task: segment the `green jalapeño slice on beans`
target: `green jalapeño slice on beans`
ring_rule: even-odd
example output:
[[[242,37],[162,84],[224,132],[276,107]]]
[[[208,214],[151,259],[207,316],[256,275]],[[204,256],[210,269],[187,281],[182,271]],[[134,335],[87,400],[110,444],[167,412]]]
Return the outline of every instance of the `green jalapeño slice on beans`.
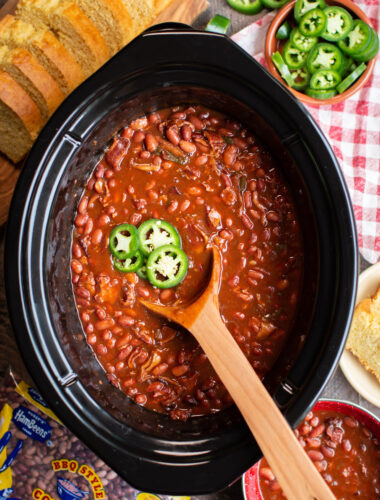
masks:
[[[227,3],[235,10],[243,14],[251,15],[256,14],[262,10],[263,6],[263,4],[261,0],[256,0],[252,1],[248,0],[227,0]]]
[[[140,242],[140,247],[144,255],[148,255],[156,249],[165,245],[171,245],[181,248],[181,240],[179,234],[174,226],[163,220],[159,219],[149,219],[141,224],[138,229],[139,240]]]
[[[307,61],[308,70],[312,73],[320,69],[330,69],[340,72],[343,65],[343,55],[339,48],[334,45],[330,43],[318,43],[310,52]]]
[[[326,40],[335,42],[340,40],[344,38],[351,30],[353,26],[353,20],[351,15],[346,9],[339,7],[333,6],[331,7],[327,7],[324,11],[327,19],[324,31],[321,33],[321,37]]]
[[[125,273],[134,272],[138,271],[142,266],[144,260],[141,252],[137,251],[134,255],[128,258],[121,260],[114,257],[113,260],[114,267],[118,270]]]
[[[139,247],[139,242],[138,233],[136,227],[130,224],[122,224],[114,227],[110,234],[109,241],[109,248],[113,256],[120,260],[123,260],[128,258],[135,254]]]
[[[306,36],[312,36],[316,37],[320,35],[323,31],[325,27],[326,23],[326,15],[321,9],[317,8],[309,11],[301,18],[299,25],[299,29],[302,34]]]
[[[170,288],[176,286],[185,278],[188,268],[188,260],[186,255],[181,248],[171,245],[164,245],[151,252],[146,263],[146,271],[148,279],[151,284],[159,288]]]

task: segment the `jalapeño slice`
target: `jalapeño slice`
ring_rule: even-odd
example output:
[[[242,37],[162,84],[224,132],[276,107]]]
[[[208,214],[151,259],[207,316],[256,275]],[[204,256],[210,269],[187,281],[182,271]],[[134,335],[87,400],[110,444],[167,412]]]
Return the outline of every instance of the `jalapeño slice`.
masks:
[[[359,62],[367,62],[374,58],[377,54],[379,50],[379,37],[376,31],[371,28],[371,29],[373,36],[373,41],[367,49],[360,52],[354,56],[355,60]]]
[[[343,66],[343,55],[337,46],[330,43],[319,43],[310,51],[308,56],[307,63],[308,70],[312,73],[320,69],[331,69],[340,72]]]
[[[113,263],[115,268],[120,271],[126,273],[139,271],[138,270],[142,267],[144,259],[142,253],[138,250],[134,255],[123,260],[113,257]]]
[[[280,53],[278,51],[273,54],[272,54],[271,58],[278,71],[287,84],[289,86],[293,87],[294,83],[294,81],[290,72],[289,68],[285,63]]]
[[[308,52],[318,43],[318,38],[313,36],[306,36],[302,34],[298,28],[294,28],[290,34],[290,41],[293,46],[294,47],[304,52]]]
[[[227,3],[235,10],[243,14],[251,15],[256,14],[262,10],[263,6],[261,0],[256,0],[252,1],[248,0],[227,0]]]
[[[336,91],[335,89],[325,90],[319,90],[311,89],[309,86],[305,91],[306,94],[313,98],[323,100],[329,99],[335,96],[337,92]]]
[[[293,46],[289,40],[284,46],[282,56],[289,69],[296,69],[300,68],[304,66],[307,58],[307,53]]]
[[[324,0],[297,0],[294,9],[294,14],[295,20],[299,23],[302,17],[309,11],[316,8],[324,9],[326,6],[326,4]]]
[[[324,12],[320,8],[316,8],[308,11],[301,19],[299,25],[299,29],[302,34],[306,36],[313,36],[317,37],[322,33],[325,27],[326,23],[326,16]]]
[[[279,28],[277,31],[276,35],[276,39],[281,40],[287,40],[289,37],[291,30],[291,29],[290,25],[288,21],[285,21]]]
[[[289,0],[261,0],[263,5],[267,8],[270,9],[277,9],[288,3]]]
[[[144,261],[143,265],[136,271],[137,275],[141,278],[146,280],[147,279],[146,266],[146,261]]]
[[[357,19],[353,23],[353,29],[342,39],[338,41],[338,45],[341,50],[346,54],[354,57],[365,51],[370,47],[374,40],[374,35],[373,31],[368,24],[361,20]]]
[[[313,74],[310,81],[310,88],[317,90],[327,90],[335,88],[341,81],[341,75],[337,71],[329,69],[320,69]]]
[[[138,233],[136,227],[130,224],[122,224],[113,228],[110,234],[109,241],[109,248],[113,256],[121,260],[128,258],[135,254],[139,247],[139,242]]]
[[[149,219],[141,224],[138,229],[139,240],[140,242],[140,247],[144,255],[146,256],[159,247],[166,245],[172,245],[177,247],[181,247],[181,239],[176,229],[172,225],[165,221],[160,219]]]
[[[227,17],[216,14],[209,22],[206,27],[205,31],[223,34],[227,34],[228,28],[231,22]]]
[[[152,285],[161,288],[170,288],[179,284],[186,276],[188,268],[188,260],[186,255],[181,248],[171,245],[165,245],[155,249],[149,255],[146,265],[146,271],[148,279]]]
[[[321,37],[326,40],[336,42],[344,38],[351,30],[353,26],[353,20],[351,14],[345,9],[340,7],[334,6],[323,9],[327,19],[324,31],[321,33]]]
[[[348,75],[337,87],[337,92],[342,93],[346,91],[362,74],[366,69],[367,65],[363,62]]]
[[[310,79],[310,74],[306,67],[304,67],[299,69],[291,71],[291,73],[294,83],[292,84],[292,88],[299,91],[303,90],[308,86]]]

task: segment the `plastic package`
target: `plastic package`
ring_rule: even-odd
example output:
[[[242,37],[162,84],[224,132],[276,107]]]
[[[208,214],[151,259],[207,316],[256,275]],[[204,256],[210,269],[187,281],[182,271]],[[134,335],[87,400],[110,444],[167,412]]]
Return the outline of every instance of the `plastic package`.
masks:
[[[191,500],[190,497],[169,497],[135,490],[123,480],[69,431],[57,418],[37,391],[23,381],[17,381],[17,377],[10,371],[0,387],[0,499],[21,500],[78,500],[82,499],[93,500],[101,499],[116,500]]]

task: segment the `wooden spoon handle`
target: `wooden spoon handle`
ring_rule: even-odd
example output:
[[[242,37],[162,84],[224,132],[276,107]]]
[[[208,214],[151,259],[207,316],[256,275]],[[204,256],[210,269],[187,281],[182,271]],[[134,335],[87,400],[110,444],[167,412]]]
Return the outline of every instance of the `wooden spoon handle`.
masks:
[[[228,330],[222,321],[212,297],[192,325],[190,329],[201,345],[215,370],[223,382],[238,407],[289,500],[334,500],[334,496],[301,446],[287,422]]]

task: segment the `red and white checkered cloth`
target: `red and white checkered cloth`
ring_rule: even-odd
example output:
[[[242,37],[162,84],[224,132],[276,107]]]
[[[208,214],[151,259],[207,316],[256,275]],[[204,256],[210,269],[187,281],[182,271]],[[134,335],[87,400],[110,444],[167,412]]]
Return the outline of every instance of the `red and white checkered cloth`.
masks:
[[[360,250],[364,258],[373,263],[380,260],[380,57],[379,55],[372,77],[362,89],[348,100],[329,106],[306,106],[329,140],[342,167],[353,201],[358,231]],[[252,24],[233,36],[232,39],[265,66],[264,51],[264,45],[267,30],[275,14],[272,12],[259,18]],[[380,24],[380,0],[358,0],[355,2],[367,15],[378,32]]]

